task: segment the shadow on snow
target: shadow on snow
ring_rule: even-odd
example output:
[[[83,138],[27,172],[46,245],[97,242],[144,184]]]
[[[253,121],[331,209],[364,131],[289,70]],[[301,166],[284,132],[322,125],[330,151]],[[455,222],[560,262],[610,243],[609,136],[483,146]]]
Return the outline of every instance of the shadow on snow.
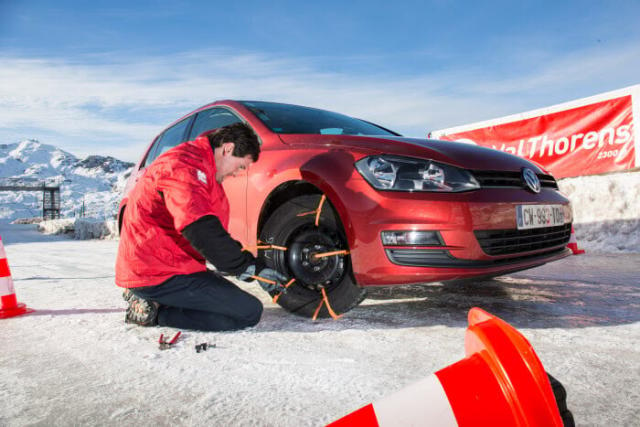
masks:
[[[640,281],[637,277],[640,266],[640,255],[593,255],[574,257],[531,270],[493,279],[369,289],[367,299],[359,306],[346,314],[340,320],[322,319],[315,322],[289,314],[278,308],[266,308],[261,322],[256,329],[262,331],[290,330],[295,331],[405,328],[442,325],[452,327],[466,327],[468,310],[473,307],[479,307],[501,318],[517,328],[577,328],[597,326],[612,326],[640,321]]]

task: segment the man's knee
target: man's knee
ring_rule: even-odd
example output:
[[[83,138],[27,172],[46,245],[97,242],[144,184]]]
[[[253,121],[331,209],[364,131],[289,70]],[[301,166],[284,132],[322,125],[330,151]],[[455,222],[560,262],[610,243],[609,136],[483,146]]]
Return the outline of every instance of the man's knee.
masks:
[[[242,306],[242,314],[241,316],[247,327],[255,326],[259,323],[263,310],[263,306],[261,302],[256,297],[250,296],[252,297],[247,299]]]

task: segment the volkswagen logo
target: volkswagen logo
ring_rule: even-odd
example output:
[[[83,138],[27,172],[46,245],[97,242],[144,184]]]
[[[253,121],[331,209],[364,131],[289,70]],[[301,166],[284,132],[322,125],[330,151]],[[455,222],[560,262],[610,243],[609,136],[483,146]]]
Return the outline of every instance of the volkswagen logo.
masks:
[[[522,178],[528,189],[535,193],[539,193],[541,189],[540,181],[535,172],[528,168],[522,168]]]

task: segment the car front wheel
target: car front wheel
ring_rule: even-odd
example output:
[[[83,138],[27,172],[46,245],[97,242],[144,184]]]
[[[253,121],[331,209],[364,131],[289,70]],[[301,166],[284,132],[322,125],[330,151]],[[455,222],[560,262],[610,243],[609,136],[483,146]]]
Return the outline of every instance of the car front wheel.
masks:
[[[337,215],[326,200],[323,204],[322,196],[317,194],[296,197],[286,202],[275,210],[267,220],[259,238],[267,244],[287,248],[262,251],[261,255],[269,267],[277,270],[291,278],[295,278],[295,282],[289,287],[287,292],[278,297],[277,303],[286,310],[301,316],[313,317],[323,300],[323,289],[334,312],[338,314],[345,313],[360,303],[365,298],[365,291],[357,286],[352,277],[351,265],[345,235]],[[319,317],[329,317],[329,311],[325,302],[318,313]],[[315,214],[320,207],[320,217]],[[334,251],[335,255],[323,256]],[[272,291],[272,296],[278,294]]]

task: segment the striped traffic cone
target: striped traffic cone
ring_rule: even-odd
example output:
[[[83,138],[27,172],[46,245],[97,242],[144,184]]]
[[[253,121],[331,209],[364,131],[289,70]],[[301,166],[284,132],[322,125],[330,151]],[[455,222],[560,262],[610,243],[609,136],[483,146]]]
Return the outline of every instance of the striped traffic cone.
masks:
[[[578,246],[573,225],[571,227],[571,231],[570,240],[567,246],[572,251],[574,255],[584,254],[586,250],[579,249]]]
[[[34,311],[34,310],[27,308],[25,304],[18,303],[16,297],[5,251],[0,236],[0,319],[12,317]]]
[[[502,320],[478,308],[472,308],[468,314],[469,325],[465,338],[465,350],[467,357],[396,393],[364,407],[332,423],[330,427],[355,426],[520,426],[562,426],[563,424],[547,374],[530,344],[517,330]]]

